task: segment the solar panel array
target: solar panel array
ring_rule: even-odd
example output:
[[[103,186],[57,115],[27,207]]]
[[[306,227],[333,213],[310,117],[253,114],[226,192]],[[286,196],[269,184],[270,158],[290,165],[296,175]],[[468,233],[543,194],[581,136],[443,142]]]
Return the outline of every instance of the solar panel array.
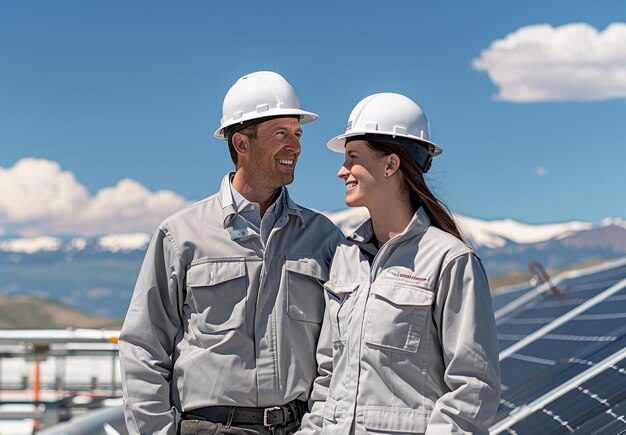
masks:
[[[500,305],[496,312],[502,374],[502,400],[490,433],[536,434],[585,433],[612,434],[626,433],[626,421],[624,415],[626,395],[626,271],[626,258],[608,265],[558,276],[551,285],[543,284],[522,294],[516,299]]]

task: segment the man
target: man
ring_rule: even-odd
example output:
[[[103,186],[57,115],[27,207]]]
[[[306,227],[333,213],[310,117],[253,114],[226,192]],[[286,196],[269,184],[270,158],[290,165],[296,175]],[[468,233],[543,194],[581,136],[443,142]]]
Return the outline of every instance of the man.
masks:
[[[284,186],[293,181],[294,171],[300,151],[301,124],[315,120],[317,115],[302,110],[298,98],[290,84],[279,74],[263,71],[244,76],[233,85],[224,99],[222,123],[215,136],[227,140],[236,171],[225,176],[218,193],[171,216],[160,225],[147,251],[120,337],[120,349],[124,386],[124,409],[129,433],[190,434],[291,434],[297,429],[316,374],[315,351],[324,309],[323,284],[328,278],[328,269],[336,244],[344,236],[325,216],[294,204]]]

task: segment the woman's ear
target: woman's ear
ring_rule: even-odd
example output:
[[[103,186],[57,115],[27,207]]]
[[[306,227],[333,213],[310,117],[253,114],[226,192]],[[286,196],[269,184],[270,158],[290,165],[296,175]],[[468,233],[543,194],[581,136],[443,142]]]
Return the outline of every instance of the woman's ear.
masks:
[[[387,160],[385,170],[385,177],[389,177],[391,176],[399,170],[400,164],[400,159],[398,155],[396,154],[391,154],[387,156]]]

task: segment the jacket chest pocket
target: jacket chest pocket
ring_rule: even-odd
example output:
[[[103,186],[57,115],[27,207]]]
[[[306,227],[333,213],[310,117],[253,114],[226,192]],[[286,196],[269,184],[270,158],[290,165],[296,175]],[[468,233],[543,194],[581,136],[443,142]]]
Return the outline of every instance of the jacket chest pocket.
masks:
[[[286,297],[286,309],[289,318],[296,321],[320,324],[323,318],[324,302],[322,283],[328,280],[328,269],[325,263],[321,257],[311,257],[292,259],[288,256],[285,262],[285,271],[284,282]]]
[[[372,283],[366,314],[364,340],[368,344],[406,352],[416,352],[424,329],[426,320],[429,316],[434,296],[433,292],[424,288],[413,286],[403,286],[391,283]]]
[[[359,286],[359,283],[340,285],[329,282],[324,285],[326,292],[327,300],[327,304],[329,312],[333,335],[333,341],[342,341],[349,327],[349,321],[355,297],[355,292]]]
[[[192,265],[187,272],[188,301],[192,311],[190,324],[197,327],[201,332],[210,333],[218,332],[237,328],[243,324],[245,320],[247,288],[245,263],[242,259],[233,261],[209,262]]]

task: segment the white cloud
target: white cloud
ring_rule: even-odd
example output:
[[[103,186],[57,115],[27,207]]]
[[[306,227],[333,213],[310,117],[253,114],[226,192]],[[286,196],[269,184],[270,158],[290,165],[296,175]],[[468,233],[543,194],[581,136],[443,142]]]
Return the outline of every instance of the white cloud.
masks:
[[[127,234],[111,234],[101,237],[98,242],[101,247],[112,252],[127,251],[138,249],[142,249],[146,247],[150,241],[150,235],[145,233],[129,233]]]
[[[46,219],[51,216],[64,217],[69,217],[78,209],[82,208],[90,199],[86,188],[78,183],[72,173],[66,171],[62,171],[58,163],[42,159],[26,158],[19,161],[12,167],[8,169],[0,168],[0,186],[2,186],[2,195],[0,195],[0,223],[22,222]]]
[[[186,206],[188,202],[182,197],[171,191],[164,190],[152,192],[136,181],[129,179],[122,179],[115,187],[101,189],[83,210],[84,227],[92,233],[97,233],[99,225],[103,221],[107,222],[108,232],[118,232],[153,231],[161,220],[168,215]]]
[[[58,163],[44,159],[24,158],[8,169],[0,168],[0,184],[2,191],[0,198],[0,228],[7,232],[30,236],[48,233],[97,234],[112,232],[130,232],[145,231],[152,232],[164,217],[186,206],[189,202],[174,192],[164,190],[153,192],[134,180],[128,179],[121,180],[115,186],[102,189],[94,196],[90,196],[85,186],[79,183],[71,172],[62,170]]]
[[[473,67],[480,71],[486,71],[490,78],[499,88],[497,99],[515,102],[532,102],[585,100],[590,101],[626,97],[626,23],[613,23],[601,32],[586,23],[575,23],[556,27],[546,24],[523,27],[501,39],[493,41],[488,49],[482,51],[479,58],[473,60]]]
[[[535,173],[536,175],[541,177],[545,175],[546,175],[547,171],[545,167],[540,166],[535,169]]]
[[[0,251],[16,252],[32,254],[33,253],[43,251],[54,251],[60,248],[62,244],[62,240],[58,238],[47,236],[41,236],[41,237],[22,239],[17,239],[2,241],[0,243]]]

